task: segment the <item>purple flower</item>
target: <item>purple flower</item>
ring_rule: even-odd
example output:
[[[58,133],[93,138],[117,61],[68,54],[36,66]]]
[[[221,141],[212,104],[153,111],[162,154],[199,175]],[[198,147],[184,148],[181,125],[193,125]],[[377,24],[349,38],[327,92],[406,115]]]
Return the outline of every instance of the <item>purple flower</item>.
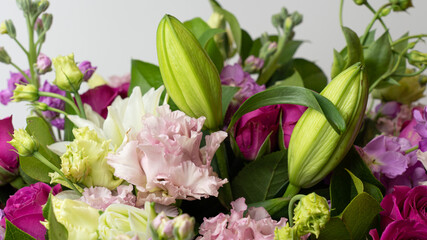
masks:
[[[84,61],[80,63],[78,67],[79,67],[80,71],[84,74],[83,80],[86,81],[88,81],[93,74],[97,68],[98,67],[92,66],[90,61]]]
[[[51,119],[51,124],[57,128],[60,129],[64,129],[65,123],[65,119],[63,118],[58,117],[56,118],[52,120]]]
[[[90,105],[94,111],[100,114],[104,118],[106,118],[108,112],[107,107],[111,105],[111,104],[117,96],[121,96],[123,98],[127,97],[128,87],[129,89],[129,83],[123,83],[120,87],[114,88],[107,85],[102,85],[95,88],[89,90],[81,96],[82,102]]]
[[[7,81],[7,89],[0,91],[0,101],[3,105],[7,105],[11,100],[12,95],[13,97],[13,92],[15,89],[16,88],[16,84],[24,84],[28,83],[28,82],[24,76],[20,73],[18,73],[10,72],[10,77]],[[29,77],[30,75],[29,70],[25,71],[25,72]]]
[[[49,185],[39,182],[20,189],[12,196],[7,201],[4,210],[4,216],[1,221],[1,226],[5,228],[5,220],[8,220],[17,227],[37,239],[45,239],[46,229],[40,222],[44,220],[42,207],[46,202],[51,191],[54,196],[61,191],[61,187],[58,183],[53,189]]]
[[[64,101],[61,100],[56,98],[41,96],[38,101],[46,104],[50,107],[62,110],[64,110],[65,105]],[[44,92],[48,92],[55,93],[60,95],[65,96],[65,91],[61,90],[56,86],[51,84],[47,81],[45,81],[43,85],[39,90]],[[44,111],[43,114],[46,118],[51,119],[53,119],[58,116],[58,113],[50,111]]]
[[[14,150],[13,146],[7,143],[12,140],[12,135],[14,131],[14,128],[12,124],[12,116],[5,118],[0,120],[0,169],[1,167],[0,174],[0,185],[4,185],[14,178],[17,173],[18,167],[18,154]]]
[[[42,53],[41,52],[37,58],[36,68],[39,74],[43,74],[47,72],[51,71],[52,62],[50,58]]]
[[[400,111],[400,108],[401,104],[397,102],[393,101],[392,101],[377,105],[375,109],[377,113],[381,113],[383,115],[387,116],[391,118],[395,118]]]
[[[417,123],[417,124],[414,128],[419,135],[420,135],[421,139],[419,142],[419,149],[424,152],[427,151],[427,108],[426,106],[422,112],[419,110],[418,109],[413,112],[413,116]]]
[[[262,58],[258,58],[252,55],[245,60],[245,69],[249,70],[251,72],[255,72],[260,71],[264,64],[264,60]]]

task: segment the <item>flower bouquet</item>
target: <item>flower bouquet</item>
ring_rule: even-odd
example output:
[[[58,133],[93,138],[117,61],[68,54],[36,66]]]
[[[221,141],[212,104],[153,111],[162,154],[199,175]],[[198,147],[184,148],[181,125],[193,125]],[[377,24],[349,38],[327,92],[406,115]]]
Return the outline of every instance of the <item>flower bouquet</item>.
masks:
[[[105,80],[96,74],[97,67],[73,54],[51,58],[42,53],[53,18],[47,11],[50,3],[46,0],[16,0],[17,5],[24,15],[28,30],[28,48],[21,44],[12,20],[4,20],[0,26],[1,37],[10,37],[28,57],[28,66],[18,66],[4,48],[0,46],[0,61],[14,69],[0,95],[0,102],[5,105],[24,100],[30,107],[25,129],[14,129],[11,116],[0,120],[0,239],[14,240],[41,239],[205,239],[427,239],[427,108],[417,102],[424,94],[427,76],[421,75],[427,67],[427,54],[415,49],[427,35],[404,35],[394,40],[383,18],[412,7],[411,0],[389,0],[376,10],[367,0],[355,0],[354,4],[372,11],[372,20],[361,35],[344,25],[341,0],[340,25],[347,44],[334,50],[330,81],[314,62],[293,56],[303,42],[294,38],[296,29],[302,22],[302,15],[283,8],[271,18],[277,33],[254,38],[241,28],[237,18],[214,0],[210,0],[213,12],[208,21],[196,18],[182,22],[171,15],[165,15],[158,25],[157,34],[158,65],[132,59],[130,75]],[[54,78],[42,82],[45,73],[55,71]],[[373,30],[374,23],[379,23],[381,29]]]

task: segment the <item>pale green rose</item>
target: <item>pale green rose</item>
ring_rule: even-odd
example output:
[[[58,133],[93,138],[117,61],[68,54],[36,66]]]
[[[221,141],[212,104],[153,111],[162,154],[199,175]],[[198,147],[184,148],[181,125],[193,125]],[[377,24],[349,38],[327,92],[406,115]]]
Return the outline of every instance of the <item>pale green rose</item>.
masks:
[[[38,145],[34,138],[24,129],[16,129],[13,135],[13,139],[9,142],[17,151],[20,156],[31,156],[32,154],[38,150]]]
[[[90,130],[87,126],[83,128],[72,129],[75,139],[71,143],[66,146],[66,152],[61,157],[61,170],[68,179],[75,183],[80,183],[87,187],[98,186],[114,189],[121,184],[123,180],[119,179],[114,176],[114,170],[109,164],[108,166],[106,157],[110,151],[109,148],[110,141],[108,141],[99,137],[94,130]],[[52,181],[60,183],[60,175],[54,172]]]
[[[55,216],[58,222],[62,224],[67,229],[68,233],[68,240],[79,240],[83,239],[88,240],[94,240],[98,239],[98,235],[97,231],[98,225],[98,220],[100,215],[98,210],[89,206],[89,205],[83,202],[75,200],[67,199],[62,200],[52,195],[52,205]]]
[[[294,226],[296,229],[298,235],[301,236],[305,235],[309,233],[315,234],[318,238],[321,229],[325,227],[326,223],[329,221],[330,217],[329,205],[326,199],[314,193],[308,195],[301,198],[297,206],[294,210]]]
[[[74,60],[74,54],[71,54],[67,56],[59,56],[52,59],[55,70],[56,77],[53,83],[61,89],[67,91],[77,91],[80,87],[80,85],[83,79],[83,75],[82,73],[76,64]]]
[[[22,85],[23,84],[18,84],[17,83],[16,88],[13,92],[13,98],[12,96],[13,102],[27,101],[31,101],[30,102],[38,100],[39,96],[38,94],[38,90],[36,86],[32,84]]]
[[[139,240],[143,240],[148,239],[152,236],[148,228],[148,222],[150,218],[150,213],[151,209],[148,211],[127,205],[121,204],[113,204],[106,208],[106,209],[99,219],[98,231],[101,239],[114,239],[123,238],[125,235],[131,238],[137,236]],[[145,210],[150,205],[146,205]]]

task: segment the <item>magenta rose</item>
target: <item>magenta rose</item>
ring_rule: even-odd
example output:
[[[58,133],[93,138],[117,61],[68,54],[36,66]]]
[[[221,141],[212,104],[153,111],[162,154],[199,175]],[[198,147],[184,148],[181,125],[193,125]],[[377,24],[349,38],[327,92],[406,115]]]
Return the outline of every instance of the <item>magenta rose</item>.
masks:
[[[426,239],[427,237],[427,226],[425,223],[416,221],[417,220],[410,220],[406,219],[408,220],[400,220],[392,222],[391,224],[387,226],[381,237],[381,240],[397,240],[418,239]]]
[[[391,224],[396,221],[405,220],[413,220],[423,224],[427,226],[427,186],[419,186],[412,188],[412,189],[406,186],[396,186],[391,194],[386,195],[382,201],[380,206],[385,210],[380,213],[381,215],[381,228],[384,230]]]
[[[274,105],[262,107],[246,114],[241,117],[235,126],[235,135],[236,142],[244,158],[248,160],[255,160],[262,145],[266,140],[268,136],[270,138],[266,141],[270,141],[270,147],[269,151],[274,151],[278,149],[278,136],[280,124],[280,115],[282,118],[282,127],[284,135],[284,141],[285,147],[288,147],[291,134],[297,122],[307,107],[297,105],[283,104],[281,105]]]
[[[39,182],[20,189],[7,200],[4,210],[4,216],[0,221],[1,226],[5,228],[6,219],[19,228],[35,238],[39,240],[41,239],[45,239],[46,229],[40,222],[44,220],[42,207],[47,201],[50,191],[54,195],[61,191],[61,187],[59,184],[52,188],[49,185]]]
[[[12,135],[14,131],[14,128],[12,124],[12,116],[5,118],[0,120],[0,185],[3,185],[7,183],[15,177],[17,173],[18,165],[18,154],[12,150],[14,150],[13,146],[7,143],[12,140]]]

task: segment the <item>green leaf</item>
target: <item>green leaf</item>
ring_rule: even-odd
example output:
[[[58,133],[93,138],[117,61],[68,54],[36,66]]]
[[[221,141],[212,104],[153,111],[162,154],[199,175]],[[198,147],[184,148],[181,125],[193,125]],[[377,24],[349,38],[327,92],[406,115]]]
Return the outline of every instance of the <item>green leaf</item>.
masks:
[[[210,2],[215,12],[217,12],[223,15],[225,20],[227,21],[230,27],[231,32],[235,41],[238,53],[241,54],[242,44],[242,33],[239,22],[238,21],[236,17],[231,13],[224,9],[214,0],[210,0]]]
[[[64,141],[73,141],[74,137],[72,130],[74,128],[74,124],[67,118],[65,116],[64,131]],[[70,115],[79,115],[74,110],[69,104],[65,104],[65,112],[69,114]],[[72,101],[74,101],[70,93],[68,91],[66,94],[66,97]]]
[[[356,33],[349,28],[343,26],[342,30],[346,40],[347,46],[347,60],[346,64],[344,68],[345,69],[349,67],[358,62],[361,62],[363,65],[363,53],[362,48],[359,37],[358,37]]]
[[[283,65],[287,63],[292,60],[293,57],[299,47],[303,42],[304,41],[299,41],[293,40],[286,43],[288,44],[285,45],[281,55],[279,56],[278,60],[278,64]]]
[[[216,34],[223,33],[226,31],[222,29],[214,28],[216,29],[209,29],[204,32],[198,39],[199,43],[205,48],[209,40],[211,40]]]
[[[5,236],[4,240],[35,240],[35,238],[34,238],[14,225],[8,220],[6,218],[6,227]]]
[[[365,52],[365,61],[366,71],[368,79],[369,85],[373,83],[385,73],[388,71],[391,66],[392,62],[392,52],[390,44],[388,39],[387,32],[378,39],[372,44],[368,48]]]
[[[222,85],[222,109],[223,117],[224,117],[227,111],[229,105],[234,96],[240,89],[239,87],[234,87],[230,86]]]
[[[353,199],[343,212],[341,217],[343,222],[347,227],[352,237],[352,239],[359,240],[365,239],[365,237],[370,229],[370,226],[374,219],[382,210],[380,204],[372,197],[367,193],[361,193]]]
[[[279,197],[281,198],[277,198],[269,199],[264,201],[248,204],[248,207],[262,207],[272,216],[284,209],[284,208],[288,206],[290,200],[291,199],[287,198]]]
[[[334,239],[347,240],[351,240],[351,237],[349,232],[345,225],[339,217],[332,217],[326,225],[324,229],[321,230],[318,240],[330,240]]]
[[[293,86],[304,87],[304,83],[302,78],[298,71],[296,69],[293,74],[289,77],[285,79],[280,81],[276,81],[274,84],[274,87],[279,86]]]
[[[352,183],[351,176],[342,169],[344,168],[336,168],[332,174],[331,181],[329,186],[330,190],[331,210],[331,216],[337,216],[343,212],[346,207],[357,194]]]
[[[49,228],[48,232],[47,232],[49,239],[50,240],[57,240],[68,239],[68,232],[66,228],[62,224],[58,222],[54,213],[54,211],[52,203],[51,204],[52,199],[52,195],[50,194],[47,202],[43,209],[43,216],[48,220]]]
[[[307,88],[313,90],[320,93],[327,84],[327,78],[326,76],[320,68],[313,62],[303,59],[298,58],[293,60],[293,65],[294,69],[298,72],[303,81],[303,85]]]
[[[240,57],[243,63],[246,59],[249,55],[250,57],[250,53],[253,43],[253,41],[250,35],[246,31],[242,29],[242,48],[240,53]]]
[[[375,38],[375,36],[376,30],[373,30],[369,32],[367,36],[365,41],[364,46],[368,46],[374,42]]]
[[[245,114],[264,106],[279,104],[294,104],[306,106],[314,109],[325,115],[328,121],[335,130],[339,133],[345,130],[345,122],[337,109],[328,99],[308,89],[299,87],[286,87],[277,87],[265,90],[252,96],[242,104],[233,116],[229,125],[229,130],[237,121],[237,120]]]
[[[47,122],[42,119],[41,117],[27,117],[27,125],[26,130],[30,135],[34,136],[37,140],[39,144],[39,152],[45,157],[53,164],[60,169],[60,161],[59,157],[48,149],[47,146],[55,142],[50,132],[50,128]],[[30,177],[39,181],[50,183],[50,178],[47,174],[53,170],[46,166],[37,159],[33,157],[20,157],[19,159],[22,170]]]
[[[234,179],[232,182],[232,189],[235,198],[241,197],[245,197],[246,201],[248,204],[267,200],[275,196],[275,195],[283,186],[288,181],[287,162],[287,153],[286,149],[281,151],[275,152],[264,156],[257,160],[250,163],[244,167]]]
[[[350,176],[356,189],[358,194],[362,193],[364,190],[364,185],[362,181],[358,178],[350,171],[347,169],[345,169]]]
[[[255,158],[255,160],[258,160],[263,156],[271,152],[271,140],[270,138],[273,133],[273,131],[271,131],[267,136],[262,144],[259,149],[257,154]]]
[[[131,80],[128,92],[132,93],[133,88],[138,86],[141,90],[141,93],[144,94],[149,90],[154,87],[156,89],[163,85],[163,82],[159,68],[159,67],[153,64],[134,59],[131,59]]]
[[[372,184],[365,182],[363,183],[364,191],[366,192],[379,202],[381,202],[383,198],[383,195],[380,189],[376,186]]]
[[[334,52],[334,58],[332,67],[331,72],[331,77],[332,79],[344,70],[345,65],[345,61],[343,57],[339,52],[334,49],[333,54]]]

